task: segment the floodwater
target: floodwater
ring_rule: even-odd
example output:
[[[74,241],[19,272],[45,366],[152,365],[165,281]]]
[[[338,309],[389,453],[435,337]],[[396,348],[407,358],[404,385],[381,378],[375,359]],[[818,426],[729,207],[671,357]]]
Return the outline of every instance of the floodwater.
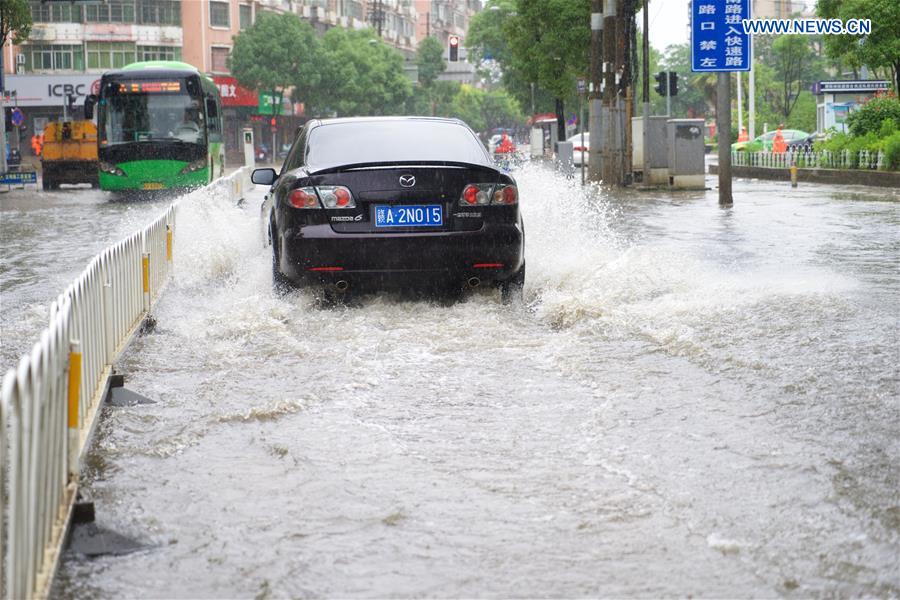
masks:
[[[732,209],[719,209],[715,192],[592,192],[537,167],[517,172],[525,221],[528,270],[524,306],[503,306],[493,297],[479,295],[451,306],[386,296],[367,297],[360,305],[323,310],[307,292],[278,297],[271,292],[269,250],[261,248],[257,194],[242,210],[203,196],[178,213],[175,277],[154,309],[158,329],[136,340],[118,364],[129,388],[155,400],[156,404],[105,410],[85,476],[102,527],[136,539],[144,548],[128,555],[86,558],[67,552],[53,594],[59,598],[386,597],[780,597],[900,595],[900,236],[900,192],[888,190],[738,181]],[[63,210],[49,210],[46,228],[57,236],[66,223]],[[56,258],[57,247],[36,250],[30,259],[43,264]],[[14,285],[5,304],[36,302]],[[99,202],[96,213],[115,222],[115,208]],[[2,225],[5,261],[9,227]]]
[[[30,184],[23,189],[0,190],[0,376],[18,363],[19,357],[30,351],[49,321],[51,303],[82,273],[93,256],[145,226],[162,213],[172,200],[161,198],[136,202],[119,201],[113,195],[86,187],[64,187],[60,190],[45,192]]]

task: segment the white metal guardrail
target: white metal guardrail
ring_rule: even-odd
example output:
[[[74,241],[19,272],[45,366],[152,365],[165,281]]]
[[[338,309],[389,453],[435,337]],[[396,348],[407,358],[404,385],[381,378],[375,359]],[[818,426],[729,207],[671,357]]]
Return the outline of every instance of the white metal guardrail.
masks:
[[[49,325],[29,354],[22,357],[16,369],[11,369],[3,379],[0,400],[0,597],[15,600],[46,596],[57,564],[77,492],[80,458],[88,445],[114,362],[150,311],[151,300],[160,294],[171,270],[173,256],[172,239],[179,204],[175,202],[149,226],[110,247],[90,261],[84,272],[51,305]],[[249,183],[249,169],[243,168],[205,188],[229,201],[240,201]]]
[[[792,166],[803,168],[857,169],[866,170],[883,170],[887,169],[884,151],[875,152],[865,151],[853,152],[846,150],[839,152],[831,152],[826,150],[815,152],[803,149],[785,151],[784,153],[732,151],[732,165],[739,166],[777,168],[788,168]]]

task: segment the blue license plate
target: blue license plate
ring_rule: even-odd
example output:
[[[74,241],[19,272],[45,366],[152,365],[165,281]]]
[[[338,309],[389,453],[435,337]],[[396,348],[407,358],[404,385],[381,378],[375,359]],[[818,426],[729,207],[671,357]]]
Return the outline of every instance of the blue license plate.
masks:
[[[378,205],[375,209],[375,227],[434,227],[442,225],[442,205],[402,205],[398,206]]]

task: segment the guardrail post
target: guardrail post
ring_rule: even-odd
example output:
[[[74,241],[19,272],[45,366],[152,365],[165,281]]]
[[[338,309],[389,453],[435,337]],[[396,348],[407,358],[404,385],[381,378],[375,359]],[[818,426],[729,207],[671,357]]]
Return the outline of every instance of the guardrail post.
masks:
[[[80,470],[78,462],[79,452],[80,412],[80,393],[82,362],[80,340],[72,340],[70,344],[68,366],[68,417],[67,421],[68,429],[68,461],[69,481],[77,480]]]
[[[167,223],[166,226],[166,258],[168,263],[171,270],[173,259],[173,230],[171,224]]]
[[[142,272],[143,294],[144,299],[143,306],[145,312],[149,312],[150,308],[150,254],[145,252],[142,255]]]

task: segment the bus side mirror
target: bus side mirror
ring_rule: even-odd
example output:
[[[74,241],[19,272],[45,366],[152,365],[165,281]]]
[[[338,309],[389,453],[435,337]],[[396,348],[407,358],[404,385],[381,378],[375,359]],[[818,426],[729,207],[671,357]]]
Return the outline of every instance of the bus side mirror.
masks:
[[[85,98],[84,109],[85,120],[89,120],[93,118],[94,107],[98,99],[97,95],[90,95]]]

